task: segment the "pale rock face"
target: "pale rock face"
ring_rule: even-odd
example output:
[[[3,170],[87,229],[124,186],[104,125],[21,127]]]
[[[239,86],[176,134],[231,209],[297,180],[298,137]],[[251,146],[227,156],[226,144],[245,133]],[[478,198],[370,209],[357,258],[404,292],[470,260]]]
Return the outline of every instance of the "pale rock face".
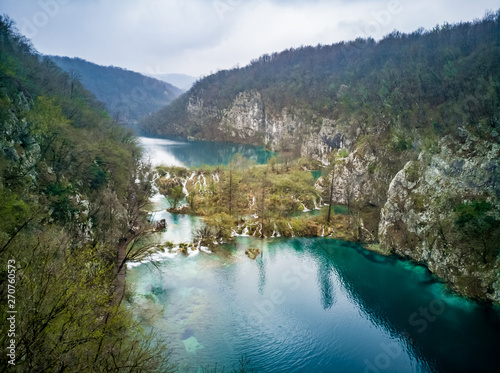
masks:
[[[221,123],[221,128],[232,137],[238,137],[242,139],[254,138],[262,135],[265,131],[265,112],[261,97],[259,93],[251,91],[240,92],[235,99],[231,108],[224,113]]]
[[[236,139],[248,140],[268,146],[273,150],[278,150],[297,143],[300,150],[301,156],[310,156],[325,163],[333,149],[345,147],[350,143],[337,126],[335,121],[325,118],[315,118],[321,125],[312,129],[310,125],[305,123],[303,118],[307,115],[299,110],[291,111],[285,107],[280,113],[272,113],[267,109],[260,93],[256,91],[247,91],[239,93],[229,109],[223,111],[219,127],[223,132]],[[199,115],[199,110],[204,104],[192,99],[189,103],[188,110],[194,115]]]
[[[336,203],[346,204],[348,200],[383,207],[380,216],[378,234],[381,245],[393,252],[425,264],[434,273],[457,287],[464,276],[473,277],[486,292],[484,296],[496,302],[500,302],[500,258],[492,265],[469,263],[471,259],[453,248],[463,244],[456,242],[456,232],[443,232],[441,225],[453,219],[453,207],[446,203],[447,199],[470,201],[474,199],[485,199],[494,205],[497,215],[500,210],[499,196],[500,192],[500,147],[497,134],[497,141],[486,142],[476,138],[464,129],[459,129],[463,140],[459,145],[447,137],[441,140],[435,155],[422,153],[417,160],[411,160],[397,173],[397,166],[406,160],[391,159],[396,155],[389,153],[371,153],[365,150],[355,149],[337,165],[335,172],[334,199]],[[209,108],[199,99],[191,97],[186,108],[195,123],[202,123],[209,117],[221,133],[234,140],[267,146],[274,151],[289,149],[299,150],[301,156],[309,156],[327,165],[330,153],[336,149],[351,149],[359,134],[354,127],[295,108],[284,108],[278,113],[267,107],[261,94],[256,91],[240,92],[228,109]],[[323,189],[330,181],[322,178],[318,182],[318,187]],[[391,171],[386,166],[395,165]]]
[[[459,233],[454,225],[456,220],[454,204],[472,201],[476,199],[486,200],[494,206],[491,213],[498,218],[500,203],[499,199],[500,193],[500,169],[499,165],[500,147],[498,143],[484,143],[470,134],[466,134],[465,144],[456,144],[446,137],[441,141],[439,153],[434,155],[421,154],[418,161],[411,161],[394,177],[389,186],[387,202],[382,210],[379,228],[379,237],[381,244],[396,253],[426,264],[431,271],[467,293],[469,289],[459,281],[465,277],[474,279],[480,283],[481,288],[486,290],[485,297],[496,302],[500,302],[500,258],[496,256],[496,262],[488,265],[472,254],[465,254],[464,247],[475,245],[462,242]]]
[[[192,115],[198,116],[198,115],[202,114],[203,110],[204,110],[203,101],[202,99],[192,96],[191,96],[189,100],[188,105],[186,109],[189,114]]]

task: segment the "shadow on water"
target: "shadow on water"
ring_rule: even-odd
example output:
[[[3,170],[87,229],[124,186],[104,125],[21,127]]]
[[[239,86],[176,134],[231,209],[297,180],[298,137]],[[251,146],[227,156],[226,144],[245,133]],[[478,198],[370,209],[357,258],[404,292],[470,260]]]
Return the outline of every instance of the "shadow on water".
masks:
[[[370,252],[355,244],[324,239],[313,239],[312,245],[293,244],[294,249],[302,253],[305,247],[318,262],[318,285],[322,290],[324,306],[329,306],[332,285],[328,273],[333,268],[341,277],[344,285],[352,298],[367,315],[395,335],[405,341],[425,363],[431,371],[446,372],[495,371],[499,368],[500,336],[500,311],[492,306],[471,301],[452,294],[443,284],[435,280],[425,268],[393,257],[386,257]]]

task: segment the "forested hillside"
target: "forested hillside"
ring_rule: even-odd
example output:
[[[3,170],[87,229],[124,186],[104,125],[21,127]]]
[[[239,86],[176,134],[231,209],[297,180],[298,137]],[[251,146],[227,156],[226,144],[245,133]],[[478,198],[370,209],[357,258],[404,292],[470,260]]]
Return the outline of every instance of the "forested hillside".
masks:
[[[94,94],[98,100],[102,101],[114,119],[121,123],[130,124],[136,124],[141,118],[158,110],[172,101],[181,94],[182,90],[168,83],[141,74],[117,67],[109,66],[101,66],[82,59],[56,56],[47,57],[69,74],[72,79],[80,81],[84,87]]]
[[[318,183],[331,189],[335,203],[350,204],[380,245],[380,251],[405,256],[427,265],[429,269],[465,295],[500,302],[500,280],[498,276],[500,265],[500,163],[500,10],[476,21],[436,26],[432,31],[420,29],[408,35],[395,31],[378,42],[368,39],[287,50],[258,58],[245,67],[222,71],[196,82],[192,89],[158,112],[143,121],[142,128],[150,133],[183,135],[202,139],[225,140],[263,145],[280,152],[280,157],[310,157],[326,164],[340,151],[347,152]]]
[[[293,49],[262,56],[245,67],[221,71],[196,82],[192,89],[170,105],[144,121],[143,128],[155,133],[188,135],[200,138],[224,138],[269,145],[277,149],[284,146],[268,132],[270,125],[284,115],[283,110],[303,125],[294,129],[314,135],[326,119],[349,125],[344,136],[351,141],[371,132],[367,127],[377,128],[377,132],[390,144],[401,147],[418,148],[423,136],[433,140],[445,133],[454,132],[458,123],[485,120],[492,124],[497,101],[500,52],[498,14],[491,14],[480,21],[453,25],[445,24],[430,31],[418,30],[408,35],[395,31],[377,43],[372,39],[360,39],[350,42]],[[253,95],[247,101],[258,100],[258,113],[263,115],[261,126],[254,129],[240,127],[248,133],[237,131],[234,123],[225,123],[242,94]],[[298,136],[290,136],[293,150],[300,152],[302,139]]]
[[[139,327],[129,313],[120,306],[121,298],[117,254],[143,227],[143,214],[140,210],[150,194],[150,175],[148,166],[141,162],[141,150],[133,134],[117,126],[108,115],[101,104],[76,80],[56,66],[50,59],[40,56],[26,39],[17,32],[12,22],[5,16],[0,18],[0,237],[1,319],[9,321],[9,329],[3,329],[0,340],[5,348],[0,359],[0,371],[36,372],[157,371],[170,371],[162,353],[165,348]]]

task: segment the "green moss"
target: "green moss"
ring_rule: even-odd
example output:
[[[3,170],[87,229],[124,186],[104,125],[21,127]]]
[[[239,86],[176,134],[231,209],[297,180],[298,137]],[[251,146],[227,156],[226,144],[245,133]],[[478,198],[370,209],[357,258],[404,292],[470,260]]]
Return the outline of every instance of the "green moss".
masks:
[[[407,180],[411,182],[415,182],[418,181],[419,177],[419,163],[414,161],[410,163],[409,167],[406,168],[406,176]]]

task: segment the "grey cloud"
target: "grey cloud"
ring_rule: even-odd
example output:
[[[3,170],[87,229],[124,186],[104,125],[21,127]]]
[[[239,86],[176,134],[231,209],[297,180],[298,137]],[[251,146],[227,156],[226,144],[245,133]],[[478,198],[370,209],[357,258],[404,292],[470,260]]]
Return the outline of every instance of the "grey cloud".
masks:
[[[486,9],[498,9],[498,0],[444,0],[398,1],[402,11],[386,17],[393,0],[339,0],[335,1],[313,0],[104,0],[0,0],[2,12],[11,16],[22,30],[26,20],[33,23],[37,14],[39,27],[35,23],[36,32],[32,35],[34,46],[43,53],[76,56],[101,64],[119,66],[142,72],[171,73],[185,73],[198,76],[220,69],[247,64],[250,60],[263,54],[303,45],[326,44],[368,35],[379,38],[395,29],[409,33],[419,27],[430,28],[445,21],[454,22],[482,17]],[[44,11],[47,19],[43,19]]]

